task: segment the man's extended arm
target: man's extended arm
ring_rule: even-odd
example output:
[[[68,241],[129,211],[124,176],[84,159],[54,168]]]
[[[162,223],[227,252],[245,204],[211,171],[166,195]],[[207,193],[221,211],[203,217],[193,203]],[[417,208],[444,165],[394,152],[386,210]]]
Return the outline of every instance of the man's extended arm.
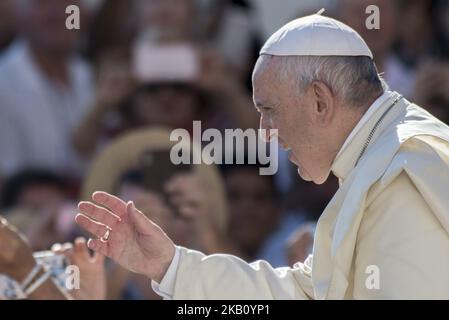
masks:
[[[199,252],[181,247],[177,247],[175,257],[160,285],[153,282],[153,289],[165,299],[184,299],[313,299],[313,290],[311,282],[311,272],[310,259],[304,264],[299,263],[293,268],[272,268],[266,261],[257,261],[250,264],[232,255],[218,254],[207,256]]]

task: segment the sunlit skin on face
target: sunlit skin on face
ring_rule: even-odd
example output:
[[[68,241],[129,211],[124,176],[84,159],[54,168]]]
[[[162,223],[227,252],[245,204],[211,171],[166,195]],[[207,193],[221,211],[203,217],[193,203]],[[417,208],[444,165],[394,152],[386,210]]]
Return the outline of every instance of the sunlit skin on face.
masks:
[[[282,148],[289,151],[289,160],[298,167],[298,173],[302,179],[319,184],[324,183],[329,176],[332,163],[348,135],[362,115],[361,109],[352,112],[349,108],[343,106],[339,98],[332,93],[328,86],[321,82],[315,81],[308,87],[304,93],[299,93],[299,88],[295,88],[289,83],[285,83],[279,79],[277,66],[279,62],[277,57],[266,57],[258,60],[253,77],[253,98],[256,109],[260,114],[260,129],[277,129],[279,143]]]

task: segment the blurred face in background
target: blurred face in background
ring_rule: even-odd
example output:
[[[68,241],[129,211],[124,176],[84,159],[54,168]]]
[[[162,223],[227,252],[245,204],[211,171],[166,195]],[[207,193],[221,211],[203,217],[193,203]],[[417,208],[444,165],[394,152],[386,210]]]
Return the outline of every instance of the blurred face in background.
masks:
[[[169,210],[155,209],[154,203],[155,202],[151,199],[159,195],[144,189],[145,188],[137,184],[130,182],[123,182],[119,187],[118,196],[127,202],[132,200],[139,209],[143,213],[150,219],[157,224],[164,230],[169,233],[171,233],[171,225],[174,219],[173,213]]]
[[[68,30],[66,27],[66,20],[69,15],[65,13],[66,9],[69,5],[76,5],[80,7],[80,0],[16,0],[21,5],[17,5],[19,19],[20,23],[19,27],[33,46],[50,53],[59,54],[66,54],[72,52],[78,44],[80,33],[78,30]],[[80,16],[81,24],[81,30],[83,30],[83,20]]]
[[[131,108],[132,117],[134,124],[139,126],[158,125],[167,126],[173,128],[191,128],[193,121],[198,113],[200,101],[197,92],[192,88],[185,85],[174,85],[153,85],[139,91],[134,98]]]
[[[232,239],[242,250],[250,256],[255,255],[268,236],[277,226],[279,219],[279,212],[277,208],[273,187],[269,176],[259,176],[258,169],[238,168],[232,168],[226,175],[226,184],[229,202],[230,219],[229,232]]]
[[[396,10],[395,1],[389,0],[340,0],[337,9],[337,18],[357,31],[366,42],[373,52],[375,57],[382,58],[390,51],[397,34],[396,27]],[[369,5],[375,5],[379,8],[380,16],[380,29],[374,29],[370,30],[365,27],[366,20],[370,15],[364,12]]]
[[[195,12],[194,2],[191,0],[136,0],[136,9],[140,15],[141,21],[140,21],[142,29],[149,29],[150,31],[157,32],[162,39],[171,40],[175,40],[184,39],[189,36],[192,28]]]
[[[33,184],[28,186],[22,191],[17,200],[18,206],[29,209],[34,210],[43,210],[48,207],[57,207],[63,204],[66,198],[64,193],[60,189],[53,185],[49,184]]]
[[[150,219],[163,229],[178,245],[193,247],[196,245],[195,238],[195,231],[186,219],[181,219],[168,207],[166,207],[166,202],[162,198],[158,198],[160,203],[155,204],[154,197],[160,197],[161,195],[145,189],[142,185],[135,183],[127,181],[121,183],[118,189],[118,196],[125,201],[133,201],[140,211],[145,214],[146,217]]]

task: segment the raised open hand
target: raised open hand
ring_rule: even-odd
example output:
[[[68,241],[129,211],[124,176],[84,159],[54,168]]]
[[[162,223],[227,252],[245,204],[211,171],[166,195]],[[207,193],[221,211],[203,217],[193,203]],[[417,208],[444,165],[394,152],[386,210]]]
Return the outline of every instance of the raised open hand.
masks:
[[[90,202],[80,202],[78,206],[80,212],[75,219],[80,226],[97,237],[97,239],[89,239],[88,247],[110,258],[129,270],[146,276],[156,281],[160,282],[165,274],[175,254],[175,246],[171,240],[160,227],[147,218],[143,213],[136,209],[133,202],[126,203],[118,198],[105,192],[95,192],[91,198],[98,204]]]

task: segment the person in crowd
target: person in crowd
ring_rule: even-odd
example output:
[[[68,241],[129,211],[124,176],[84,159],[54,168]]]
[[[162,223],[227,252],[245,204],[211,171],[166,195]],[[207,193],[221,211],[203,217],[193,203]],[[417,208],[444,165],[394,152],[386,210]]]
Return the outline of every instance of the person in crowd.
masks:
[[[52,252],[57,255],[62,255],[66,260],[68,266],[77,266],[79,269],[79,288],[70,289],[66,288],[70,298],[77,300],[105,300],[107,297],[107,291],[108,287],[106,275],[107,276],[105,265],[105,256],[94,252],[93,255],[88,249],[86,245],[86,239],[82,237],[77,237],[72,243],[70,242],[62,244],[56,243],[50,248]]]
[[[279,197],[279,193],[276,189],[273,176],[263,176],[259,174],[259,167],[256,165],[235,165],[233,166],[225,166],[224,174],[229,204],[230,221],[229,222],[229,237],[240,251],[239,257],[249,262],[261,259],[265,260],[275,266],[282,265],[286,260],[286,256],[283,254],[282,245],[287,239],[289,232],[299,225],[300,222],[288,218],[288,227],[285,223],[284,214]]]
[[[42,169],[28,169],[10,177],[5,183],[4,189],[2,195],[2,207],[5,211],[11,223],[17,227],[30,241],[33,250],[44,250],[56,242],[63,242],[71,240],[77,234],[76,229],[73,223],[73,213],[75,206],[68,194],[66,184],[62,177],[50,171]]]
[[[313,253],[313,244],[314,236],[316,225],[313,221],[302,225],[293,233],[285,243],[285,249],[287,257],[287,265],[292,267],[299,262],[306,260],[309,255]]]
[[[203,41],[217,49],[223,58],[236,74],[239,80],[247,82],[248,88],[251,91],[251,75],[252,65],[257,58],[257,51],[261,44],[260,36],[255,21],[255,7],[250,1],[240,0],[227,0],[223,1],[217,0],[213,0],[208,2],[202,10],[203,14],[205,18],[201,20],[204,26],[202,35]]]
[[[2,275],[1,281],[8,281],[8,287],[12,287],[11,282],[22,283],[27,277],[33,269],[36,264],[32,250],[23,236],[12,226],[4,218],[0,217],[0,275]],[[2,299],[15,299],[19,298],[40,299],[64,299],[66,298],[59,288],[49,279],[32,292],[27,295],[23,294],[26,288],[21,288],[20,285],[14,287],[20,287],[20,290],[16,290],[9,292],[2,292]],[[42,270],[38,276],[42,276]],[[6,286],[2,285],[2,289]]]
[[[137,46],[135,50],[142,55],[139,59],[133,57],[129,62],[127,53],[119,52],[111,55],[100,63],[98,91],[94,106],[74,132],[73,141],[78,151],[86,157],[90,157],[111,138],[137,128],[156,126],[163,126],[174,129],[183,128],[191,131],[194,119],[202,121],[202,128],[234,128],[239,127],[244,129],[257,127],[257,119],[250,111],[251,100],[241,84],[231,75],[226,72],[226,67],[213,51],[199,53],[191,47],[186,47],[187,53],[179,53],[185,57],[189,51],[200,68],[187,74],[173,73],[172,66],[179,66],[185,61],[178,61],[175,56],[165,61],[165,65],[156,67],[157,72],[147,66],[154,66],[155,60],[150,56],[168,48],[151,46],[141,49]]]
[[[200,66],[199,76],[197,80],[200,87],[205,88],[218,96],[217,101],[222,101],[239,126],[246,127],[254,127],[254,120],[249,113],[241,108],[233,108],[246,103],[244,96],[248,94],[247,86],[249,81],[251,66],[257,55],[250,47],[256,42],[250,13],[251,7],[244,1],[213,1],[203,4],[194,0],[171,0],[167,1],[155,0],[135,0],[135,5],[138,12],[139,22],[135,43],[140,44],[144,43],[156,45],[184,45],[191,46],[193,50],[198,52],[197,59]],[[236,110],[240,109],[240,115]],[[236,100],[237,96],[242,98]]]
[[[83,170],[83,163],[76,153],[71,142],[72,132],[84,116],[91,104],[93,84],[90,66],[77,54],[81,44],[83,30],[68,30],[65,26],[67,16],[65,12],[68,5],[76,4],[82,8],[80,1],[58,0],[22,0],[13,2],[20,28],[20,32],[17,39],[0,59],[0,174],[7,177],[22,169],[32,166],[53,170],[76,182]]]
[[[1,207],[4,209],[10,209],[17,206],[26,208],[39,210],[45,208],[50,203],[59,204],[65,201],[67,196],[65,192],[65,184],[62,178],[53,172],[43,169],[28,169],[18,173],[6,180],[2,194]]]
[[[97,254],[91,255],[86,246],[86,241],[83,237],[75,240],[74,245],[67,243],[63,245],[55,244],[52,251],[56,255],[62,255],[68,259],[67,264],[78,266],[80,278],[79,282],[80,288],[68,288],[58,285],[58,279],[54,279],[54,272],[49,278],[44,275],[50,270],[39,268],[40,264],[34,256],[27,238],[5,219],[0,216],[0,300],[4,299],[59,300],[71,299],[90,300],[100,300],[105,298],[106,288],[106,283],[104,265],[104,256]]]

